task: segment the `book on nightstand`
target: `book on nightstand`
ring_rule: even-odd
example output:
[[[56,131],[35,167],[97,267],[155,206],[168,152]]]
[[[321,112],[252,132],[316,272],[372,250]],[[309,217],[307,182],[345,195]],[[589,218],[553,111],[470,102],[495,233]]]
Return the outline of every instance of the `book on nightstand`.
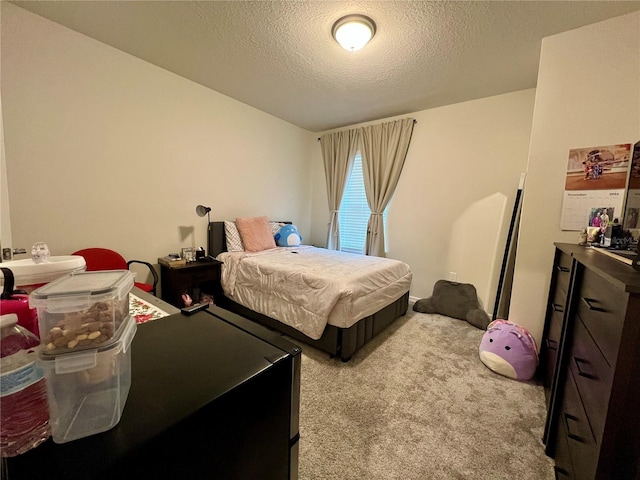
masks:
[[[169,256],[159,257],[158,259],[158,263],[165,266],[174,267],[186,265],[186,259],[181,258],[168,255]]]

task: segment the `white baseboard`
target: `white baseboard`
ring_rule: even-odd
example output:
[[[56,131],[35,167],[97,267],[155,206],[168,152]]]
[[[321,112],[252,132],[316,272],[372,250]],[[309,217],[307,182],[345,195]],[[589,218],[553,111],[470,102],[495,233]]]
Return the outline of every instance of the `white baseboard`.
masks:
[[[409,303],[412,304],[416,302],[416,301],[420,299],[420,298],[412,296],[409,296]]]

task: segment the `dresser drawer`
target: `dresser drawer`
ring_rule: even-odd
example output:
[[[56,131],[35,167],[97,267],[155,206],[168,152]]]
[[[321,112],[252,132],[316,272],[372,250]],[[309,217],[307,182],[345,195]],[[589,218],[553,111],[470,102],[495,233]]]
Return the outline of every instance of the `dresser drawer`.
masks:
[[[566,254],[562,253],[556,259],[554,275],[555,275],[555,290],[552,303],[565,307],[567,294],[569,287],[569,283],[572,265],[572,257]]]
[[[547,389],[551,387],[557,359],[563,320],[563,313],[558,311],[553,310],[549,313],[548,328],[544,341],[544,345],[541,351],[541,364],[544,365],[543,377],[544,385]],[[550,392],[544,392],[547,394]]]
[[[593,479],[595,475],[599,450],[593,435],[576,386],[572,373],[568,372],[565,384],[560,421],[564,428],[571,460],[573,479]]]
[[[605,423],[613,377],[613,371],[596,345],[580,318],[576,318],[573,328],[571,351],[569,359],[569,366],[578,389],[586,413],[595,438],[600,443]]]
[[[555,452],[554,458],[555,464],[554,470],[556,480],[569,480],[573,478],[571,459],[569,449],[565,427],[563,422],[559,422],[557,432]]]
[[[581,319],[610,366],[614,367],[616,362],[628,297],[626,293],[617,289],[595,273],[588,269],[584,269],[578,298],[577,311]]]

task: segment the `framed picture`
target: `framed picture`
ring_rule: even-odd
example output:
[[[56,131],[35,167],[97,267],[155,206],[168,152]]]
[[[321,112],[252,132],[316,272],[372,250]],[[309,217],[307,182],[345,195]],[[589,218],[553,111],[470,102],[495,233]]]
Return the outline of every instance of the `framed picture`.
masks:
[[[186,247],[181,249],[182,258],[186,260],[186,262],[191,262],[195,261],[195,252],[194,248],[190,247]]]

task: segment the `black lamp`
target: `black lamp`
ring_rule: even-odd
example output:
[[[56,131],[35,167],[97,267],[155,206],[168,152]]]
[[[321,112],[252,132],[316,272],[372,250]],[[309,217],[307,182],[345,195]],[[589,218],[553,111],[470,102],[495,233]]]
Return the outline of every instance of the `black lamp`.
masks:
[[[196,210],[197,215],[203,218],[206,214],[208,219],[208,223],[210,223],[210,215],[211,207],[207,207],[202,205],[197,205]]]
[[[207,230],[209,232],[211,228],[210,216],[211,208],[203,205],[197,205],[196,210],[197,215],[201,217],[207,216],[208,221]],[[212,257],[205,257],[205,253],[201,246],[196,252],[196,260],[205,261]],[[210,249],[210,244],[209,247]]]

